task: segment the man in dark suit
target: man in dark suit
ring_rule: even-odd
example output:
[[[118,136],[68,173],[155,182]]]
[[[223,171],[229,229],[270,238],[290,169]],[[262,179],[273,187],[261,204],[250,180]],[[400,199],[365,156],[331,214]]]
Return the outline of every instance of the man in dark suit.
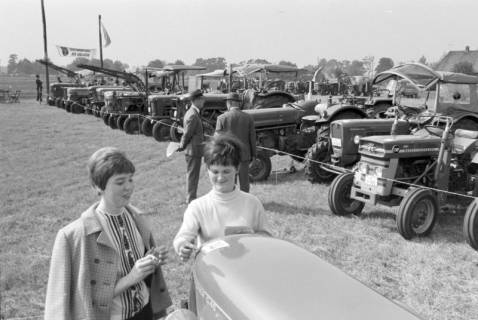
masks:
[[[197,197],[197,190],[201,165],[201,160],[203,153],[203,143],[204,139],[202,122],[200,116],[200,110],[202,109],[204,102],[204,98],[201,90],[198,89],[190,93],[189,97],[192,103],[191,107],[187,111],[183,120],[183,134],[180,142],[178,151],[185,151],[185,155],[187,166],[187,193],[188,191],[187,202],[189,203]]]
[[[239,177],[240,189],[245,192],[249,192],[249,165],[251,161],[256,155],[256,134],[253,120],[251,116],[241,110],[241,97],[236,93],[229,93],[226,99],[228,111],[218,117],[216,124],[216,133],[227,132],[233,134],[241,141],[244,147],[241,154],[241,162],[239,168]]]

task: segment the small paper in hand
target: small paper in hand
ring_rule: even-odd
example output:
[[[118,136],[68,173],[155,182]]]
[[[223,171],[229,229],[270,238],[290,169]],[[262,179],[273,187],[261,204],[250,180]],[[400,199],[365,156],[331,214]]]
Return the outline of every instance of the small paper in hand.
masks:
[[[166,152],[166,156],[169,157],[176,152],[179,148],[179,143],[175,142],[170,142],[167,148]]]

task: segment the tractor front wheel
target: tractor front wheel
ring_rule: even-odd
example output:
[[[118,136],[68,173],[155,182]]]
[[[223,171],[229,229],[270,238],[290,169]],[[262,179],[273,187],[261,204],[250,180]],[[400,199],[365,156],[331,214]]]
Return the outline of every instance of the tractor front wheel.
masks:
[[[171,125],[170,130],[170,135],[171,141],[175,142],[179,142],[181,140],[182,134],[182,129],[180,129],[180,126],[178,122],[175,122]]]
[[[320,183],[327,184],[331,182],[336,175],[333,173],[322,168],[322,163],[330,163],[331,157],[331,153],[328,140],[327,138],[316,143],[309,148],[306,155],[305,168],[304,168],[307,179],[312,183]]]
[[[148,136],[152,136],[153,126],[154,126],[152,120],[147,118],[143,120],[142,124],[141,129],[144,135],[150,137]]]
[[[109,116],[108,121],[108,125],[109,125],[111,129],[118,129],[117,122],[117,120],[118,116],[113,114]]]
[[[437,196],[430,190],[417,188],[407,192],[407,193],[402,200],[398,209],[396,220],[399,233],[406,239],[408,240],[416,236],[427,236],[432,230],[434,226],[439,208]]]
[[[124,130],[124,124],[126,120],[129,117],[126,115],[121,115],[117,117],[116,124],[118,128],[118,129],[123,130]]]
[[[249,176],[250,180],[254,182],[259,181],[266,180],[269,176],[271,172],[272,166],[270,157],[266,154],[260,151],[249,165]]]
[[[152,128],[152,135],[156,141],[160,142],[169,140],[170,138],[173,122],[171,119],[162,119],[158,121],[157,121]]]
[[[468,207],[465,215],[463,228],[464,234],[466,241],[473,249],[478,250],[478,200],[474,200]]]
[[[334,179],[329,188],[328,197],[328,203],[331,210],[335,215],[358,215],[363,211],[364,203],[360,201],[352,199],[350,196],[353,183],[354,175],[353,173],[344,173],[339,175]]]
[[[124,123],[124,131],[128,134],[140,134],[141,132],[141,118],[137,116],[133,116],[127,118]]]

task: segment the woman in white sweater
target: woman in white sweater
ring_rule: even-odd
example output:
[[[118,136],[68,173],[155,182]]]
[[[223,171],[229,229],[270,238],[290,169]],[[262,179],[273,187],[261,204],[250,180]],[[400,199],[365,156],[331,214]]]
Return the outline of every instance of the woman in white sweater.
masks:
[[[197,248],[205,241],[224,236],[228,227],[242,228],[255,232],[268,233],[265,227],[264,209],[259,199],[252,194],[241,191],[235,184],[241,157],[241,142],[233,136],[226,134],[215,135],[206,145],[204,152],[204,160],[212,187],[210,192],[190,203],[184,214],[183,222],[174,240],[174,249],[183,261],[187,261],[195,247],[194,243],[197,238]]]

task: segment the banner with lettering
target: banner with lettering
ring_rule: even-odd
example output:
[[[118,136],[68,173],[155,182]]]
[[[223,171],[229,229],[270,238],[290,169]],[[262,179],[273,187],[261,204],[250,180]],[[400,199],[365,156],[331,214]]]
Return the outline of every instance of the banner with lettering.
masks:
[[[58,46],[57,44],[57,48],[60,56],[67,57],[83,57],[89,59],[93,59],[96,55],[96,49],[84,49],[67,47],[63,46]]]

